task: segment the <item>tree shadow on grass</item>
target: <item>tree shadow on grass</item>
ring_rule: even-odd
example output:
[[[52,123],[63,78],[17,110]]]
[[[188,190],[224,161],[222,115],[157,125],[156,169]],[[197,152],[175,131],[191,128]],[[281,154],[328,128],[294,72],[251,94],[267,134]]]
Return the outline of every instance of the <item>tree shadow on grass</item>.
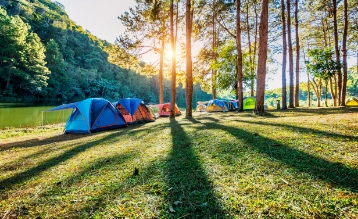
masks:
[[[66,178],[62,179],[61,178],[67,175],[58,176],[58,180],[48,187],[35,195],[39,198],[34,199],[29,203],[18,203],[18,207],[15,202],[10,210],[12,215],[16,215],[16,217],[29,217],[29,211],[32,211],[35,215],[30,216],[36,218],[41,218],[40,212],[39,214],[33,206],[36,206],[40,204],[43,206],[59,207],[59,206],[69,204],[65,202],[73,203],[68,206],[75,207],[79,203],[77,199],[84,197],[71,196],[71,191],[79,190],[78,184],[79,184],[84,180],[91,177],[95,176],[100,177],[100,172],[106,170],[107,172],[110,166],[115,166],[120,165],[135,156],[135,153],[129,152],[113,156],[101,158],[93,161],[88,165],[84,166],[78,173],[74,173]],[[78,212],[69,210],[72,218],[79,218]],[[61,198],[56,199],[55,197],[62,197],[60,196],[67,197],[65,201],[60,199]],[[46,211],[47,209],[41,209]],[[66,216],[62,216],[63,218]],[[69,198],[72,197],[73,199]],[[61,214],[60,212],[57,213]]]
[[[164,217],[177,218],[181,217],[192,218],[225,218],[225,215],[217,198],[213,191],[213,187],[206,174],[199,159],[195,154],[190,137],[186,133],[179,123],[175,120],[171,120],[170,124],[172,136],[172,148],[167,161],[167,176],[166,178],[169,189],[167,200],[169,214]]]
[[[47,138],[42,139],[38,138],[35,138],[22,141],[0,144],[0,151],[9,150],[15,148],[22,148],[37,147],[51,143],[56,142],[63,142],[70,141],[86,137],[89,135],[81,134],[62,134]]]
[[[119,133],[114,133],[98,140],[86,143],[75,147],[71,149],[60,155],[51,158],[36,166],[16,174],[8,178],[4,179],[0,181],[0,195],[6,190],[12,189],[16,185],[23,183],[45,171],[52,167],[53,167],[65,161],[70,159],[80,153],[90,148],[95,147],[100,143],[107,140],[117,137]]]
[[[237,122],[255,124],[267,126],[273,126],[282,127],[293,130],[299,131],[305,133],[321,135],[323,137],[328,136],[332,138],[342,139],[346,139],[347,138],[351,140],[354,140],[358,142],[358,136],[344,135],[336,133],[319,130],[314,129],[310,128],[296,126],[284,124],[271,123],[267,122],[263,122],[259,121],[260,122],[250,121],[246,121],[234,120]]]
[[[344,165],[340,163],[334,163],[324,159],[301,151],[290,147],[277,141],[255,134],[246,131],[242,129],[225,126],[218,124],[211,124],[206,127],[212,129],[220,129],[229,133],[234,136],[239,140],[243,141],[248,145],[260,153],[265,154],[278,161],[297,170],[295,171],[307,173],[336,187],[347,189],[355,193],[358,193],[358,170]]]

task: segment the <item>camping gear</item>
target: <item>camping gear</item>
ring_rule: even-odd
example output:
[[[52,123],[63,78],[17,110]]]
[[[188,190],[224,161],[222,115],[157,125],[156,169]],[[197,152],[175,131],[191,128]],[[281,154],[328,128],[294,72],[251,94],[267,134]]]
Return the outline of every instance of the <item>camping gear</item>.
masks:
[[[224,101],[215,99],[216,100],[211,100],[208,102],[207,111],[210,112],[227,112],[228,110],[227,106]]]
[[[346,106],[358,106],[358,99],[354,97],[352,98],[347,99],[346,104]]]
[[[255,97],[247,97],[243,99],[243,110],[251,110],[255,109],[255,105],[256,99]]]
[[[102,98],[90,98],[82,101],[58,106],[47,111],[52,111],[68,109],[73,109],[71,114],[69,117],[65,126],[65,133],[90,133],[98,131],[117,128],[122,127],[127,127],[127,123],[125,121],[123,117],[117,109],[108,101]]]
[[[150,105],[150,107],[157,108],[158,108],[158,109],[157,113],[159,117],[166,117],[170,116],[171,103],[166,103],[162,104]],[[175,114],[176,116],[180,116],[182,114],[180,110],[179,109],[175,103],[174,111],[175,109]]]
[[[194,111],[199,112],[206,112],[207,108],[205,104],[199,104],[196,106],[196,110]]]
[[[138,98],[126,98],[120,100],[116,103],[115,104],[116,107],[120,112],[123,116],[125,120],[128,124],[131,124],[139,122],[154,122],[155,120],[151,114],[149,110],[144,104],[142,100]]]
[[[205,105],[209,102],[205,101],[206,102],[202,101],[198,101],[197,104],[196,108],[196,112],[206,112],[207,110],[207,106]]]

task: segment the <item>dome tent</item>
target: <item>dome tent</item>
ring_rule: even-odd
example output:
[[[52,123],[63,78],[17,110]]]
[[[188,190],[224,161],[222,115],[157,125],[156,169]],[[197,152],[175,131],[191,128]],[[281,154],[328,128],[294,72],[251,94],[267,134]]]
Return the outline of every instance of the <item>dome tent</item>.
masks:
[[[255,109],[256,98],[254,97],[246,97],[245,99],[244,97],[243,104],[243,110],[251,110]]]
[[[142,100],[137,98],[127,98],[119,100],[117,103],[115,103],[116,108],[120,111],[123,116],[125,120],[128,124],[132,124],[138,122],[151,122],[155,121],[149,110],[144,104]]]
[[[90,133],[98,131],[117,128],[122,127],[127,127],[127,124],[124,119],[120,112],[108,101],[102,98],[89,98],[82,101],[58,106],[47,111],[52,111],[68,109],[73,109],[71,114],[69,117],[65,126],[65,133]]]
[[[347,99],[346,104],[346,106],[358,106],[358,99],[354,97],[352,98]]]
[[[227,112],[228,110],[227,106],[224,101],[215,99],[216,100],[211,100],[208,102],[207,109],[208,112]]]

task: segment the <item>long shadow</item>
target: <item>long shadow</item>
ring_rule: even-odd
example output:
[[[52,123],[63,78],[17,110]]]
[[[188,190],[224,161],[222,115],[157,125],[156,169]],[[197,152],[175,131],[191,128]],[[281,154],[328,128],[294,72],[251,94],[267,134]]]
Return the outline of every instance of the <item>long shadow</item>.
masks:
[[[9,150],[9,149],[18,148],[38,147],[44,145],[55,142],[57,143],[75,140],[87,137],[89,136],[98,135],[104,132],[109,132],[119,130],[132,130],[137,129],[147,124],[148,123],[137,123],[129,126],[125,128],[121,128],[105,130],[91,133],[89,134],[62,134],[47,138],[41,139],[35,138],[22,141],[0,144],[0,151]]]
[[[179,123],[175,120],[171,120],[170,124],[172,136],[172,148],[166,165],[167,171],[167,175],[166,179],[169,187],[168,197],[166,197],[170,211],[170,215],[164,215],[164,217],[176,218],[180,218],[184,217],[189,218],[225,218],[225,215],[217,198],[213,191],[213,187],[206,175],[206,174],[200,162],[193,149],[191,140]]]
[[[246,142],[246,144],[263,154],[265,154],[284,164],[296,169],[297,171],[307,173],[321,180],[328,182],[334,186],[344,188],[358,194],[358,170],[344,165],[340,163],[334,163],[319,157],[312,155],[306,153],[290,147],[279,142],[259,135],[248,132],[242,129],[225,126],[218,124],[211,124],[206,128],[211,129],[220,129],[225,131],[236,137],[238,140],[242,140]]]
[[[284,124],[280,124],[265,122],[245,121],[235,120],[233,121],[244,123],[248,123],[261,125],[270,126],[284,127],[286,128],[301,131],[299,132],[309,133],[321,135],[325,135],[329,136],[333,138],[345,139],[348,138],[351,140],[353,140],[358,141],[358,136],[344,135],[336,133],[319,130],[314,129],[290,125]]]
[[[8,190],[12,188],[16,185],[24,182],[36,176],[52,167],[53,167],[65,161],[70,159],[80,153],[90,148],[94,147],[98,144],[104,141],[114,138],[118,136],[118,133],[114,133],[98,140],[77,146],[73,148],[58,156],[52,158],[36,166],[29,169],[16,174],[15,175],[0,181],[0,194],[1,194],[6,190]]]
[[[40,198],[33,200],[33,203],[27,204],[26,211],[19,210],[19,206],[13,206],[12,212],[11,214],[17,217],[29,217],[25,213],[33,207],[30,206],[36,206],[40,204],[44,206],[49,203],[42,203],[42,201],[46,202],[49,198],[47,197],[60,196],[68,196],[71,192],[79,188],[75,185],[88,177],[97,174],[96,171],[100,171],[107,168],[108,166],[112,166],[119,165],[123,163],[136,155],[129,152],[125,153],[109,157],[98,159],[91,163],[91,165],[85,166],[82,170],[77,173],[66,178],[60,181],[59,180],[50,187],[37,194]],[[78,212],[74,211],[71,217],[75,218],[79,218]],[[50,203],[56,205],[67,204],[62,201],[58,201],[57,203]],[[69,198],[68,202],[73,202]]]
[[[79,139],[85,137],[87,137],[87,135],[81,134],[61,134],[49,138],[41,139],[31,139],[23,141],[14,142],[10,143],[0,144],[0,151],[9,150],[9,149],[18,148],[38,147],[44,145],[54,142],[64,142]]]

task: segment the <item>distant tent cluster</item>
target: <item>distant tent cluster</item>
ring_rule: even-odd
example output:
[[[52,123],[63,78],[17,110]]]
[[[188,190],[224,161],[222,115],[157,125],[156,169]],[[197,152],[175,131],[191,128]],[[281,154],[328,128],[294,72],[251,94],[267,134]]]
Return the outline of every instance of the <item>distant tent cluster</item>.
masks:
[[[78,102],[61,105],[53,108],[47,111],[54,111],[68,109],[72,109],[72,113],[69,117],[65,126],[65,133],[90,133],[105,130],[126,127],[130,124],[141,122],[151,122],[155,121],[155,118],[153,110],[145,105],[141,99],[135,98],[128,98],[117,101],[119,102],[112,103],[105,99],[101,98],[88,98],[88,99]],[[160,104],[159,116],[169,116],[168,112],[170,111],[170,104]],[[176,107],[176,115],[181,115],[180,110]]]
[[[228,101],[226,100],[222,100],[214,99],[216,100],[204,101],[199,101],[196,108],[196,112],[223,112],[234,111],[238,109],[238,105],[237,100],[232,100]],[[255,104],[256,100],[255,97],[248,97],[243,99],[243,109],[246,110],[252,110],[255,108]]]

